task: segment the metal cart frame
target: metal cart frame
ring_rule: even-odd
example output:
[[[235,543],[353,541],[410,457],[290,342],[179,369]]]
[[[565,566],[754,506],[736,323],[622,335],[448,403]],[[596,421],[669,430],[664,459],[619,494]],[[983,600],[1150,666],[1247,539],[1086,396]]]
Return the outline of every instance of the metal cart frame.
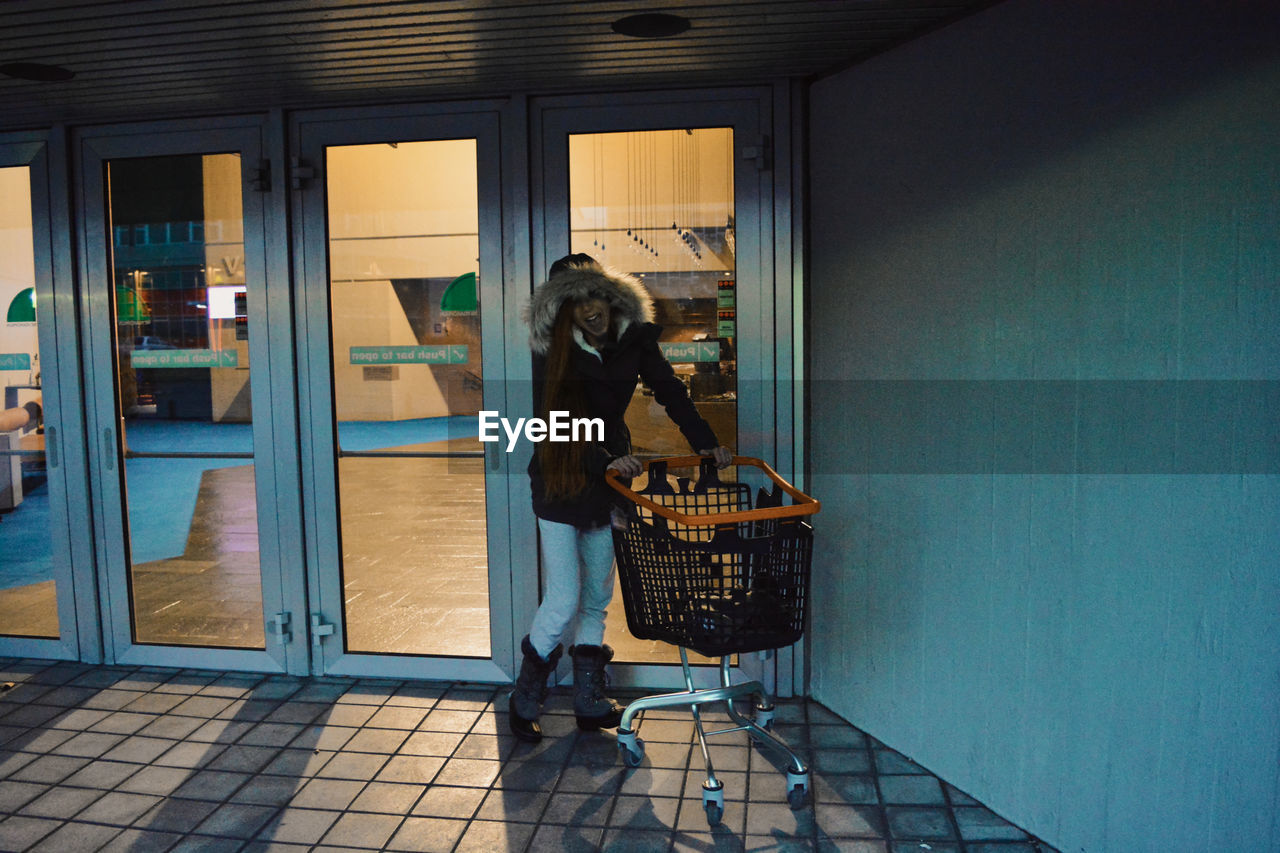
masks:
[[[625,498],[623,516],[615,526],[614,541],[629,630],[640,639],[660,639],[678,646],[686,690],[638,698],[626,708],[617,730],[617,742],[625,766],[638,767],[644,758],[644,743],[638,732],[646,710],[689,706],[706,767],[702,801],[709,825],[719,824],[724,812],[724,785],[716,776],[707,741],[709,736],[745,731],[753,740],[786,757],[787,800],[793,810],[803,806],[810,790],[809,771],[804,762],[771,731],[774,712],[772,699],[759,681],[731,683],[731,656],[779,648],[796,642],[804,632],[813,529],[803,520],[820,509],[819,502],[795,489],[761,460],[734,456],[733,465],[757,467],[774,483],[771,493],[760,489],[754,508],[747,484],[721,482],[713,466],[703,456],[656,458],[647,463],[648,485],[638,493],[612,471],[607,474],[608,483]],[[720,686],[699,689],[694,686],[687,648],[719,660]],[[733,725],[707,732],[699,708],[710,703],[723,703]],[[699,479],[679,478],[674,489],[666,476],[671,468],[699,468]],[[734,702],[754,696],[754,720],[740,713]],[[783,507],[783,495],[791,497],[793,504]]]

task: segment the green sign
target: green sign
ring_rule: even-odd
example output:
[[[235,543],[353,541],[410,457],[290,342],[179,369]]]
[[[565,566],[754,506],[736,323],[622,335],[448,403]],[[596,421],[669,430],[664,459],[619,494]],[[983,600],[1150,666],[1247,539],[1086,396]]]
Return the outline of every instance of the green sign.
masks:
[[[469,360],[469,345],[441,345],[387,346],[350,347],[350,364],[357,365],[434,364],[438,365],[467,364]]]
[[[664,356],[670,361],[680,363],[703,362],[718,362],[720,358],[720,345],[718,341],[694,341],[692,342],[663,342],[659,344]]]
[[[29,287],[20,291],[10,303],[7,313],[7,323],[33,322],[36,320],[35,309],[36,301],[33,287]]]
[[[161,349],[157,350],[133,350],[132,355],[132,365],[136,368],[211,368],[216,367],[233,368],[238,366],[238,355],[236,350],[183,349]]]
[[[0,370],[27,371],[31,370],[31,356],[26,353],[0,353]]]

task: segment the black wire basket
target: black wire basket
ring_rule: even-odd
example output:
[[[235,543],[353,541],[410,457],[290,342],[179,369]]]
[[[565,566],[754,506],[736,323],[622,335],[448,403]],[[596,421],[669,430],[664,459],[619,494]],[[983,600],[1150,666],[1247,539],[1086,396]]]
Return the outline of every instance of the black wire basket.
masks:
[[[797,642],[804,633],[808,608],[813,529],[804,518],[818,511],[818,502],[791,487],[764,463],[747,457],[734,457],[734,465],[760,467],[774,482],[773,490],[757,489],[753,506],[751,486],[738,482],[721,482],[713,465],[699,456],[650,460],[647,485],[639,492],[632,491],[612,473],[608,480],[624,497],[613,537],[628,628],[636,638],[664,641],[710,657],[781,648]],[[699,478],[677,477],[674,486],[669,477],[672,468],[699,468]],[[787,494],[794,503],[783,506]]]

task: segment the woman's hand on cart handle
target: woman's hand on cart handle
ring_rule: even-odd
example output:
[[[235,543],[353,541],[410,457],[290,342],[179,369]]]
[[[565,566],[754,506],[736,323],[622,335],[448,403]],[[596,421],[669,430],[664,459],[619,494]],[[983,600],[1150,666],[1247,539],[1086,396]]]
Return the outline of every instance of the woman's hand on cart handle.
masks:
[[[619,475],[632,478],[640,476],[644,470],[644,465],[635,455],[626,455],[615,458],[607,467],[607,470],[613,470],[617,471]]]
[[[698,453],[703,456],[708,456],[713,458],[717,469],[724,469],[732,464],[733,454],[731,450],[724,446],[720,446],[713,449],[699,450]]]

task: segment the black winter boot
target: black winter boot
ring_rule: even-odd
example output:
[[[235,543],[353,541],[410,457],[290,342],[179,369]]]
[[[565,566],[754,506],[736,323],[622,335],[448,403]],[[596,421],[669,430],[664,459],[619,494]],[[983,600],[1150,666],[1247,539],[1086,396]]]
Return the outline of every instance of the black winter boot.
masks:
[[[572,658],[575,690],[573,705],[578,727],[586,732],[602,728],[617,728],[625,708],[604,694],[606,683],[605,667],[613,658],[613,649],[607,645],[580,645],[571,646],[569,651]]]
[[[563,651],[562,646],[558,644],[545,661],[531,645],[529,637],[524,636],[521,646],[523,657],[522,664],[509,701],[509,725],[512,732],[519,740],[531,743],[540,742],[542,735],[538,718],[549,691],[548,678],[556,667]]]

